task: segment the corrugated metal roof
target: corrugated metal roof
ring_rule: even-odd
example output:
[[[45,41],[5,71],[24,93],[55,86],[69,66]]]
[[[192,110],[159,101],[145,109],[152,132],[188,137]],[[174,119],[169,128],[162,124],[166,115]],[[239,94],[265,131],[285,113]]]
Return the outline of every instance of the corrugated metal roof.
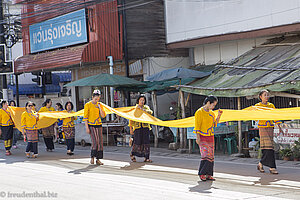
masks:
[[[15,60],[15,72],[27,72],[44,69],[48,69],[60,67],[68,66],[80,63],[82,59],[82,55],[84,50],[87,45],[88,44],[62,49],[37,54],[27,55],[22,56]]]
[[[268,89],[272,91],[287,91],[292,89],[295,90],[300,91],[300,44],[296,44],[292,45],[265,46],[258,47],[229,62],[224,65],[217,65],[215,71],[209,77],[195,81],[189,85],[181,86],[183,91],[197,94],[206,95],[213,94],[217,96],[232,97],[256,95],[261,89]]]

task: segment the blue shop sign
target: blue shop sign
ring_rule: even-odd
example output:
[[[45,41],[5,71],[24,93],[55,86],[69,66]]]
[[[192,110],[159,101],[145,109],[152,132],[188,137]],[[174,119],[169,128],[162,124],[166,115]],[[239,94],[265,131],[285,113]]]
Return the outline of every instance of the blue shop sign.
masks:
[[[84,43],[88,41],[87,36],[86,20],[86,16],[85,9],[82,9],[77,11],[73,12],[57,17],[38,23],[29,26],[30,39],[30,43],[31,53],[32,53],[63,47],[81,43]]]

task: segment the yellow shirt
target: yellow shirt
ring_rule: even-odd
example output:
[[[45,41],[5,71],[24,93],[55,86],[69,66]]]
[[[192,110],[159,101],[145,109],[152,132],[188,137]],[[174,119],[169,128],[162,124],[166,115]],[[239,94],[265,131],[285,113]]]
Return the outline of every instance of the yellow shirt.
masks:
[[[78,118],[76,117],[71,117],[67,118],[64,118],[63,121],[63,127],[75,127],[74,121]],[[74,113],[74,111],[72,111],[69,113]],[[63,112],[67,112],[68,113],[67,111],[63,111]]]
[[[21,124],[22,128],[29,130],[35,130],[39,129],[37,127],[37,121],[34,115],[37,113],[35,112],[29,113],[26,111],[24,111],[21,116]]]
[[[129,121],[129,125],[127,126],[133,127],[133,131],[140,128],[149,128],[151,131],[151,127],[150,124],[146,123],[142,123],[130,120]],[[144,104],[143,109],[144,111],[150,114],[154,113],[153,112],[150,108],[149,106],[145,105]],[[136,109],[138,106],[139,105],[136,105]]]
[[[195,124],[194,133],[197,133],[203,136],[213,136],[214,134],[214,127],[217,125],[216,122],[215,114],[211,111],[205,111],[202,106],[201,108],[198,109],[195,114]]]
[[[269,120],[271,121],[263,120],[259,120],[258,125],[259,128],[265,128],[274,127],[274,123],[279,124],[277,123],[281,123],[281,121],[277,121]],[[263,107],[274,108],[275,110],[275,106],[271,103],[269,101],[266,105],[261,103],[262,102],[255,104],[255,106],[259,106]]]
[[[14,124],[12,120],[10,112],[7,110],[5,111],[4,109],[0,109],[0,126],[10,126]]]
[[[44,106],[45,107],[43,107],[38,111],[41,112],[47,112],[54,111],[56,110],[52,107],[51,106],[48,110],[48,108]]]
[[[101,119],[99,105],[104,113],[104,111],[103,106],[102,106],[99,101],[97,104],[93,104],[90,100],[90,102],[86,103],[84,107],[84,116],[83,121],[88,121],[88,124],[91,125],[102,125]]]

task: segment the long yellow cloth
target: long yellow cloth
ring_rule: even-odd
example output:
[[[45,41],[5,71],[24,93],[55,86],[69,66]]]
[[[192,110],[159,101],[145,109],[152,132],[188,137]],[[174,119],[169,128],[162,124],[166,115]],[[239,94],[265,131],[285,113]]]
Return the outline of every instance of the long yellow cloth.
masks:
[[[234,110],[224,109],[221,117],[220,122],[233,121],[260,120],[287,120],[300,119],[300,107],[288,108],[280,109],[276,109],[261,107],[257,107],[253,106],[242,110]],[[163,121],[135,107],[130,107],[112,108],[104,104],[102,104],[107,115],[113,113],[130,120],[162,126],[183,128],[194,127],[194,117],[189,117],[184,119],[176,120]],[[57,119],[61,119],[70,117],[75,116],[83,116],[84,110],[79,111],[74,113],[58,112],[44,112],[40,113],[40,119],[37,125],[39,129],[47,127],[51,125],[57,121]],[[12,118],[17,128],[21,131],[21,116],[25,109],[26,108],[8,107],[12,114]],[[214,111],[217,117],[218,111]]]

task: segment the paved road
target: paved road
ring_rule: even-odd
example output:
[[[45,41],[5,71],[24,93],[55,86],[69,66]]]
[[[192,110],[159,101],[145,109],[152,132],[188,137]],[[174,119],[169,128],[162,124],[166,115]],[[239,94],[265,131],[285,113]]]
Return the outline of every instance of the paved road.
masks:
[[[289,162],[289,164],[278,162],[279,175],[261,174],[256,171],[256,160],[217,157],[215,165],[215,175],[217,182],[200,182],[196,172],[200,162],[198,156],[176,155],[164,150],[160,151],[154,150],[152,154],[153,163],[145,165],[140,158],[137,163],[130,163],[128,153],[130,149],[114,147],[105,149],[104,166],[89,165],[89,148],[77,148],[74,156],[71,157],[65,154],[65,149],[61,146],[56,148],[55,152],[45,152],[42,145],[39,146],[39,159],[27,159],[24,155],[25,146],[21,145],[19,149],[13,150],[13,156],[5,157],[3,147],[3,142],[0,142],[0,199],[43,199],[38,197],[32,198],[23,195],[42,195],[52,197],[47,199],[98,199],[120,200],[131,199],[189,199],[263,199],[300,199],[300,166]]]

